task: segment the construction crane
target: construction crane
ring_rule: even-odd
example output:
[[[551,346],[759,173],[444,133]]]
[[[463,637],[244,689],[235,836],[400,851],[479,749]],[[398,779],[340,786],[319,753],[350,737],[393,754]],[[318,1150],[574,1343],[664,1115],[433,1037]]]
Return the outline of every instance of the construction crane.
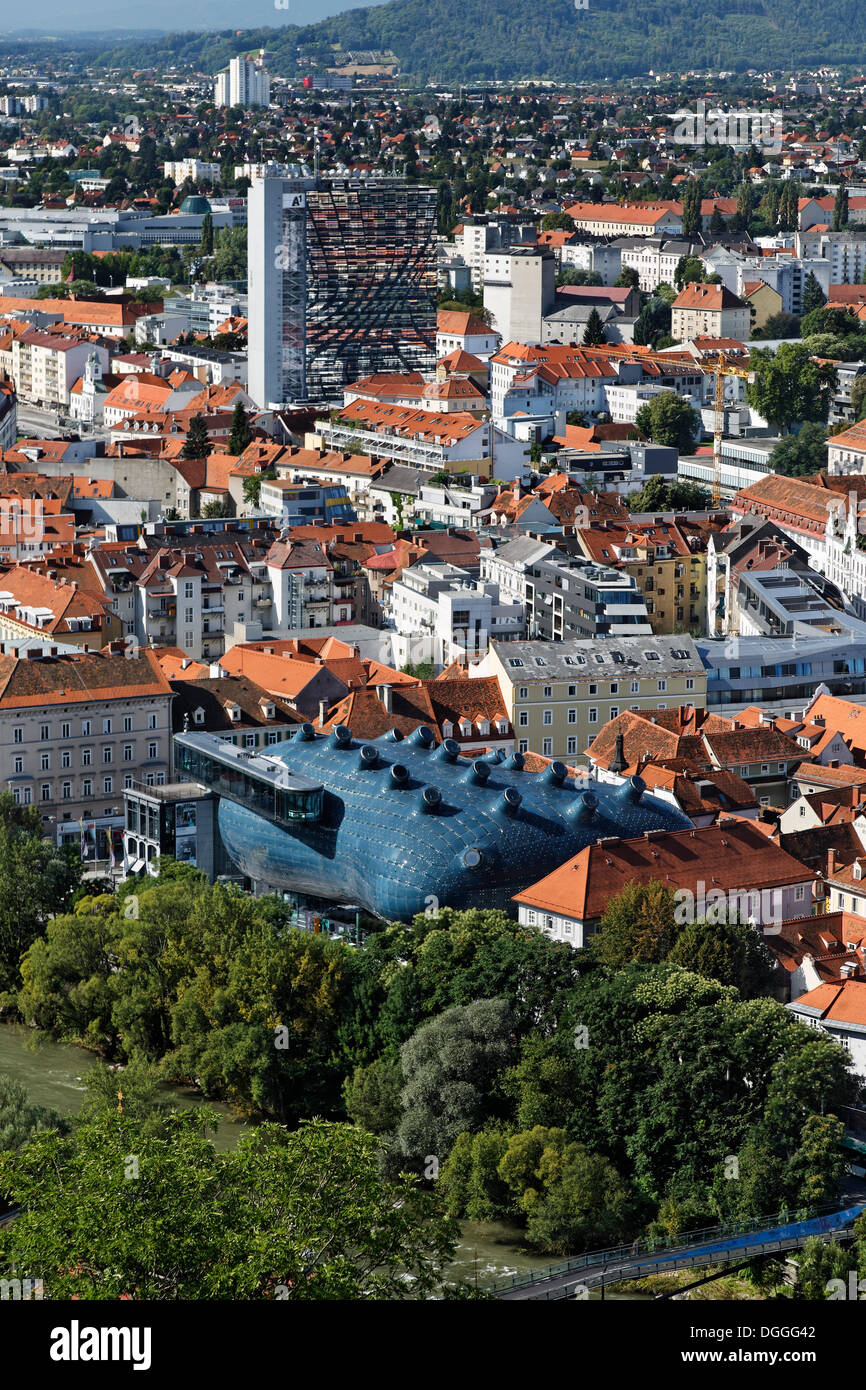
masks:
[[[737,364],[732,364],[725,356],[724,352],[720,350],[716,359],[715,374],[714,426],[713,445],[712,505],[715,510],[720,506],[721,490],[722,443],[725,419],[724,382],[725,375],[736,376],[751,382],[755,380],[754,372],[750,372],[747,367]]]

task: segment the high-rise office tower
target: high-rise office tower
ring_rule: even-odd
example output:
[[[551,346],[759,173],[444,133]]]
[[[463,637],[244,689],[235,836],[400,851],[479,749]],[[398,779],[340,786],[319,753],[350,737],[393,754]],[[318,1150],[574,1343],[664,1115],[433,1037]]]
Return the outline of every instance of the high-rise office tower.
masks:
[[[268,106],[270,102],[270,78],[264,66],[264,57],[261,53],[259,59],[254,62],[249,62],[243,57],[237,57],[231,60],[228,68],[217,75],[215,83],[215,103],[216,107],[241,106],[247,109],[257,106]]]
[[[300,177],[254,181],[248,196],[249,330],[249,392],[260,406],[299,400],[340,400],[343,387],[374,371],[431,371],[435,365],[436,277],[435,260],[436,190],[390,178],[355,178]]]

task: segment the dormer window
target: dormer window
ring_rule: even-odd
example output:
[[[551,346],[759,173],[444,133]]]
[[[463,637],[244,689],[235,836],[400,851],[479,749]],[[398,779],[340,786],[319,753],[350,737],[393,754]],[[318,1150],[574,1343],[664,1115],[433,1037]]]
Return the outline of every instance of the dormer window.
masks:
[[[195,723],[198,725],[203,725],[205,721],[205,710],[201,707],[197,707],[194,712],[193,718]]]
[[[453,723],[450,721],[444,721],[443,726],[443,735],[445,738],[449,738],[453,736]]]
[[[241,710],[239,705],[233,703],[226,706],[227,712],[231,721],[235,723],[240,722],[241,716]]]
[[[858,881],[862,879],[862,867],[859,860],[854,862],[853,871],[853,878]]]
[[[472,734],[472,725],[469,720],[461,721],[460,730],[462,737],[470,737]]]

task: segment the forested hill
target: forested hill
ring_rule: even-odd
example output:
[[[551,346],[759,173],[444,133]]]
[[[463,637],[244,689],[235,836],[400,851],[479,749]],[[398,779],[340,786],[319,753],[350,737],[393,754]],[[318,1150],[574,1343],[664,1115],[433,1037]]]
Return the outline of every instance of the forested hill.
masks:
[[[592,80],[644,74],[651,70],[684,72],[690,69],[804,68],[830,63],[858,64],[866,51],[866,4],[861,0],[830,0],[818,7],[810,0],[589,0],[589,10],[575,11],[573,0],[488,0],[480,7],[468,6],[464,0],[392,0],[386,4],[349,11],[311,26],[201,34],[179,34],[155,41],[124,43],[102,54],[113,62],[140,68],[174,60],[215,71],[235,53],[266,45],[271,71],[288,76],[296,71],[298,44],[321,61],[333,61],[332,44],[350,50],[393,50],[405,75],[424,81],[472,82],[482,79],[545,78],[564,80]]]

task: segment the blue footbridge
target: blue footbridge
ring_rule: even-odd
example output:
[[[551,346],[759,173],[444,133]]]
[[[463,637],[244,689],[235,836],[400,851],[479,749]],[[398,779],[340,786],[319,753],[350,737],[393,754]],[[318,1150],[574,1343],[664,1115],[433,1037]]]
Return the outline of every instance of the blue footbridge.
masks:
[[[745,1265],[751,1260],[799,1249],[812,1237],[825,1241],[850,1239],[855,1220],[866,1211],[866,1198],[840,1210],[838,1201],[809,1209],[800,1220],[781,1212],[757,1222],[712,1227],[664,1240],[640,1240],[614,1248],[590,1252],[562,1263],[488,1285],[488,1291],[501,1300],[554,1300],[584,1297],[587,1290],[604,1290],[606,1286],[678,1270]]]

